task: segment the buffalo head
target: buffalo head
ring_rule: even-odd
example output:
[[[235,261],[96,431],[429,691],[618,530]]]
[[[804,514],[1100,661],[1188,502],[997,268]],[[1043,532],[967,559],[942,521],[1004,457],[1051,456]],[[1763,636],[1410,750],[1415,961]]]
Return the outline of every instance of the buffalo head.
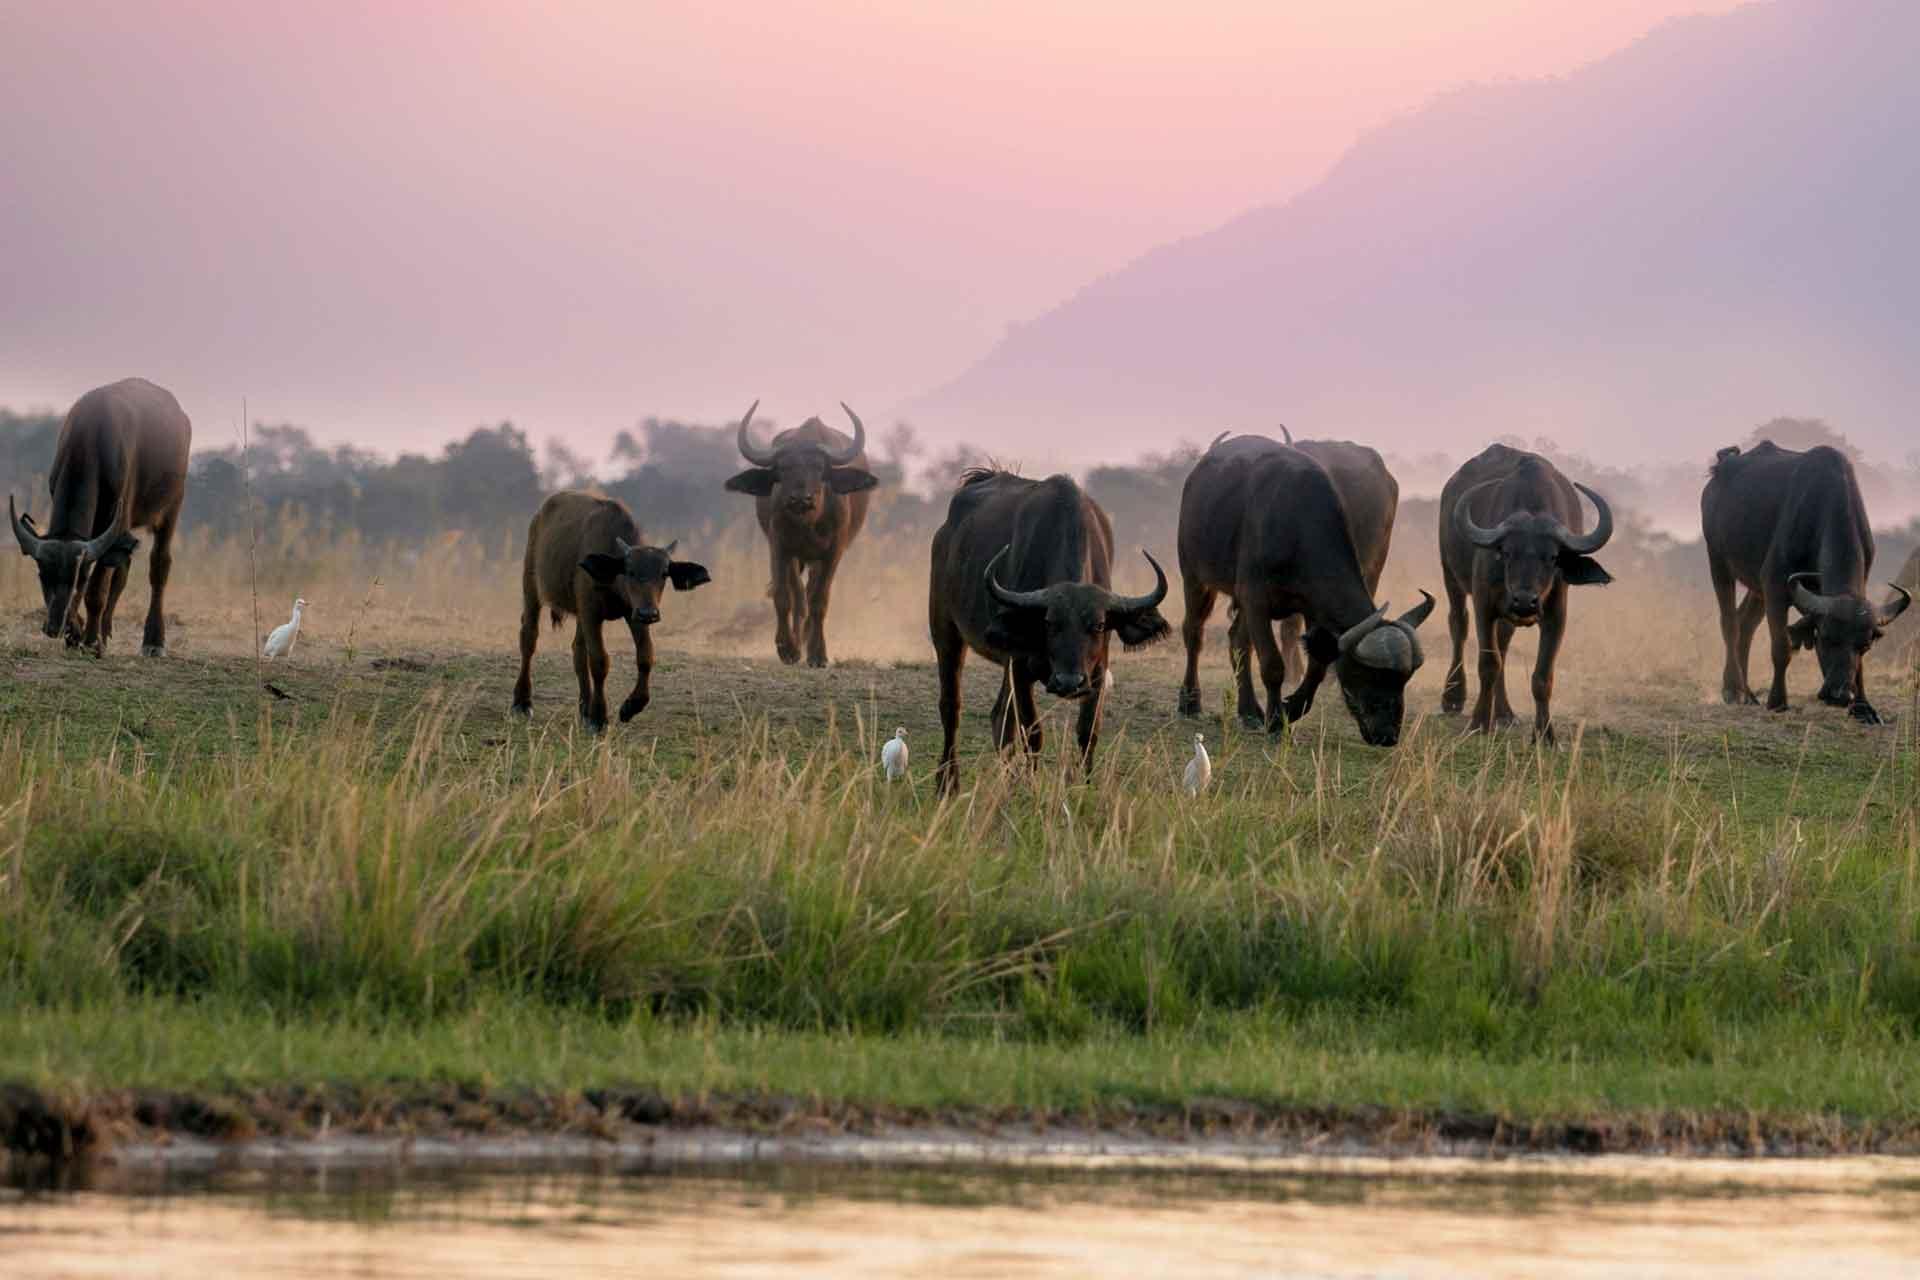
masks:
[[[124,510],[107,531],[92,540],[41,537],[31,516],[18,514],[10,494],[9,510],[12,527],[23,554],[36,562],[47,613],[43,629],[48,638],[64,634],[70,647],[79,643],[80,632],[72,617],[96,568],[126,569],[139,542],[128,533]]]
[[[1109,634],[1117,635],[1128,650],[1157,642],[1170,634],[1170,627],[1157,608],[1168,592],[1168,581],[1160,565],[1142,549],[1156,576],[1156,587],[1144,596],[1124,597],[1091,583],[1061,582],[1030,591],[1011,591],[1000,584],[996,571],[1011,549],[1004,546],[988,565],[984,575],[988,591],[1000,607],[999,616],[986,633],[987,644],[1002,652],[1045,657],[1049,670],[1045,687],[1057,697],[1078,698],[1099,692],[1103,684]]]
[[[1434,597],[1422,590],[1423,602],[1395,619],[1387,620],[1388,605],[1383,604],[1365,619],[1338,635],[1324,628],[1314,628],[1305,636],[1309,657],[1334,669],[1346,705],[1366,743],[1387,748],[1396,745],[1404,718],[1404,687],[1425,660],[1416,632],[1435,607]]]
[[[660,621],[659,603],[668,581],[677,590],[691,590],[711,580],[707,568],[697,563],[673,560],[672,554],[677,546],[677,540],[662,548],[643,545],[634,546],[616,537],[616,555],[597,553],[587,555],[579,565],[599,587],[611,591],[624,602],[626,618],[644,626]]]
[[[1805,615],[1804,621],[1788,629],[1794,647],[1814,649],[1824,677],[1819,699],[1830,706],[1851,706],[1858,683],[1859,668],[1870,647],[1911,602],[1911,594],[1896,584],[1889,584],[1899,597],[1879,608],[1860,596],[1818,594],[1818,574],[1800,572],[1789,577],[1793,605]]]
[[[1476,525],[1469,511],[1473,494],[1501,481],[1492,479],[1461,496],[1453,510],[1458,531],[1474,546],[1492,553],[1495,565],[1494,585],[1502,602],[1501,617],[1519,627],[1538,623],[1543,602],[1560,579],[1571,585],[1605,585],[1612,578],[1591,556],[1608,542],[1614,525],[1609,506],[1600,495],[1583,485],[1573,486],[1592,501],[1598,516],[1591,534],[1574,535],[1554,516],[1530,511],[1513,512],[1492,529]]]
[[[784,511],[807,520],[819,516],[825,507],[828,493],[847,495],[876,487],[878,479],[871,472],[848,465],[863,452],[865,441],[864,425],[848,406],[841,404],[854,425],[854,440],[844,451],[832,452],[819,444],[790,442],[776,449],[760,449],[752,443],[748,431],[757,400],[740,422],[736,441],[740,452],[753,466],[726,480],[726,490],[772,499],[776,511]]]

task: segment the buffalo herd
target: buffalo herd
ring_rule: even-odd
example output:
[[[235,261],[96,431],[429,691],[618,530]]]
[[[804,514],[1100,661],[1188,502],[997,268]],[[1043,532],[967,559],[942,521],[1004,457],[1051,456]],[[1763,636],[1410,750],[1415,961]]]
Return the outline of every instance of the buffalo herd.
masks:
[[[1419,631],[1436,604],[1432,594],[1398,616],[1376,598],[1398,506],[1398,486],[1375,449],[1343,441],[1292,440],[1222,434],[1197,461],[1183,488],[1177,531],[1186,663],[1175,707],[1189,717],[1202,713],[1198,666],[1205,626],[1220,595],[1229,597],[1228,642],[1241,721],[1276,732],[1307,714],[1329,670],[1366,743],[1391,748],[1401,735],[1407,683],[1425,660]],[[1037,480],[990,468],[962,476],[931,546],[927,620],[937,660],[943,743],[937,775],[942,791],[954,787],[961,670],[970,650],[1000,669],[991,727],[1001,751],[1041,749],[1034,686],[1078,705],[1076,746],[1090,770],[1111,675],[1112,639],[1129,651],[1167,638],[1167,572],[1142,548],[1155,585],[1142,595],[1113,590],[1115,539],[1109,515],[1066,474]],[[1722,696],[1729,704],[1755,704],[1747,655],[1762,617],[1768,622],[1773,675],[1766,706],[1783,710],[1791,650],[1813,649],[1823,675],[1819,698],[1868,724],[1881,721],[1865,692],[1864,655],[1912,599],[1904,588],[1882,605],[1867,596],[1875,546],[1851,462],[1831,447],[1792,451],[1769,443],[1719,451],[1702,495],[1702,525],[1725,649]],[[1466,640],[1472,626],[1478,684],[1469,726],[1487,732],[1515,720],[1505,685],[1505,656],[1517,628],[1541,628],[1532,681],[1535,737],[1551,741],[1554,668],[1568,622],[1568,589],[1612,580],[1596,559],[1615,529],[1608,502],[1539,455],[1496,444],[1462,465],[1442,489],[1437,529],[1451,645],[1440,709],[1454,715],[1466,710]],[[46,608],[44,632],[104,656],[137,541],[133,529],[151,531],[151,596],[141,653],[165,654],[165,594],[187,479],[192,427],[174,396],[150,382],[133,378],[88,392],[65,415],[49,474],[51,506],[44,524],[8,505],[19,549],[35,562]],[[624,723],[649,704],[653,640],[667,586],[685,592],[711,580],[705,568],[645,539],[639,522],[620,501],[571,490],[547,498],[528,527],[514,712],[531,713],[531,668],[542,616],[576,619],[573,649],[581,721],[596,733],[607,725],[605,623],[624,620],[636,646],[637,682],[618,712]],[[851,438],[813,418],[759,446],[751,436],[752,407],[738,425],[737,449],[751,466],[725,481],[726,490],[751,495],[768,548],[776,653],[782,662],[827,665],[826,618],[836,571],[865,520],[872,488],[861,419],[845,404]]]

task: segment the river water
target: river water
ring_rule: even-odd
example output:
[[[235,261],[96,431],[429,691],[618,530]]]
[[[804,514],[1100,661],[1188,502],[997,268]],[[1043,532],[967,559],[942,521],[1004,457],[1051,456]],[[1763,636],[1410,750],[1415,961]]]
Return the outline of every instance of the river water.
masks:
[[[84,1190],[0,1190],[0,1275],[12,1280],[52,1277],[353,1277],[732,1276],[1395,1276],[1904,1276],[1920,1273],[1920,1162],[1877,1159],[1822,1161],[1319,1159],[1307,1157],[1025,1161],[999,1165],[722,1161],[680,1166],[651,1157],[566,1165],[304,1159],[198,1160],[148,1152],[92,1177]]]

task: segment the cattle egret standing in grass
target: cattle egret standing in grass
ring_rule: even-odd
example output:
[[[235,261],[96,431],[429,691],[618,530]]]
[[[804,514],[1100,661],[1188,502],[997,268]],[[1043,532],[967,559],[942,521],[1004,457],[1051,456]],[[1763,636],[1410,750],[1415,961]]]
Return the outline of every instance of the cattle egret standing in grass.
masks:
[[[906,739],[908,731],[903,727],[898,727],[894,736],[884,744],[881,754],[881,759],[887,780],[896,781],[907,775],[909,755]]]
[[[303,611],[308,603],[302,598],[295,600],[291,619],[273,630],[266,639],[263,649],[264,656],[269,659],[278,659],[286,656],[291,652],[300,629]]]
[[[1184,774],[1184,788],[1189,795],[1196,795],[1208,785],[1211,773],[1210,759],[1204,745],[1203,734],[1195,733],[1194,738],[1194,755],[1187,765]]]

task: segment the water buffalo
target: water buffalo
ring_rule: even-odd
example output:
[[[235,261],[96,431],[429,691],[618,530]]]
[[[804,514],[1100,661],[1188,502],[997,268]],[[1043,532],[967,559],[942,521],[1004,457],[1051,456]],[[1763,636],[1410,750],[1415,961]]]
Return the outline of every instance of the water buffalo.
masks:
[[[610,663],[601,628],[609,620],[626,620],[634,638],[638,682],[620,708],[620,721],[627,722],[648,705],[654,653],[650,628],[660,620],[660,602],[667,583],[684,592],[711,581],[704,566],[672,558],[678,541],[663,547],[645,546],[637,523],[628,509],[618,501],[583,491],[564,491],[547,498],[529,525],[523,573],[523,613],[520,630],[521,670],[514,689],[512,710],[519,715],[531,715],[531,667],[538,639],[541,610],[546,607],[556,630],[567,615],[576,617],[573,651],[582,723],[594,733],[605,729],[607,718],[605,685]]]
[[[825,622],[834,578],[839,562],[866,519],[870,491],[879,481],[867,468],[864,427],[856,414],[842,403],[855,431],[851,440],[815,418],[776,436],[766,450],[754,446],[748,432],[757,401],[738,425],[738,450],[753,466],[725,481],[726,490],[755,496],[757,519],[768,541],[771,561],[771,592],[776,614],[776,651],[783,664],[798,662],[797,635],[805,628],[807,665],[823,668],[827,663]],[[804,598],[800,581],[803,565],[809,571]]]
[[[1375,449],[1345,441],[1319,440],[1294,441],[1282,426],[1288,444],[1321,464],[1341,497],[1369,596],[1376,592],[1388,556],[1398,500],[1398,484]],[[1286,670],[1304,674],[1300,644],[1305,628],[1304,618],[1297,614],[1285,618],[1280,624],[1280,642]],[[1230,644],[1237,670],[1247,666],[1248,647],[1243,628],[1238,627],[1238,607],[1230,607]]]
[[[1710,572],[1719,607],[1725,652],[1722,697],[1732,705],[1758,702],[1747,679],[1752,636],[1764,614],[1772,641],[1773,680],[1766,706],[1774,711],[1787,708],[1786,671],[1792,648],[1815,650],[1824,677],[1819,697],[1824,704],[1848,707],[1853,717],[1869,724],[1881,722],[1864,689],[1864,654],[1912,600],[1905,588],[1893,586],[1898,598],[1876,608],[1865,596],[1876,550],[1853,467],[1844,455],[1824,445],[1802,452],[1779,448],[1769,440],[1744,453],[1734,446],[1719,451],[1702,495],[1702,519]],[[1788,625],[1789,604],[1802,612],[1802,621]],[[1736,583],[1748,589],[1737,610],[1734,604]]]
[[[1230,632],[1230,646],[1247,645],[1257,654],[1268,701],[1264,711],[1253,690],[1251,666],[1242,650],[1236,662],[1237,708],[1242,720],[1278,731],[1306,714],[1327,671],[1332,668],[1365,742],[1390,747],[1398,741],[1404,710],[1404,686],[1424,660],[1416,632],[1435,606],[1431,595],[1396,620],[1387,620],[1387,605],[1376,606],[1354,530],[1362,524],[1348,509],[1344,488],[1314,455],[1264,437],[1217,438],[1184,483],[1179,519],[1179,554],[1186,608],[1182,631],[1188,660],[1177,707],[1185,715],[1201,713],[1198,667],[1206,623],[1219,593],[1231,596],[1237,614]],[[1306,629],[1307,671],[1295,693],[1282,698],[1286,664],[1272,631],[1275,620],[1299,614]],[[1371,451],[1342,445],[1359,473]],[[1377,479],[1362,486],[1370,493],[1379,489]]]
[[[1503,678],[1506,655],[1516,627],[1540,626],[1540,643],[1532,679],[1536,737],[1553,741],[1550,707],[1556,660],[1565,633],[1568,585],[1604,585],[1612,578],[1591,556],[1609,541],[1614,524],[1608,503],[1590,488],[1569,482],[1548,459],[1496,443],[1460,467],[1444,486],[1440,500],[1439,537],[1444,583],[1448,598],[1452,655],[1442,697],[1442,711],[1457,715],[1465,706],[1464,650],[1470,598],[1478,653],[1479,695],[1469,724],[1482,732],[1515,721]],[[1597,514],[1594,530],[1588,534],[1576,489],[1592,502]]]
[[[1028,754],[1039,751],[1043,742],[1032,691],[1038,681],[1057,697],[1080,701],[1076,738],[1086,769],[1091,769],[1107,682],[1110,638],[1116,634],[1128,651],[1166,638],[1171,628],[1157,608],[1167,593],[1167,577],[1149,554],[1158,583],[1146,596],[1118,596],[1111,591],[1112,528],[1107,513],[1065,474],[1035,481],[997,470],[977,469],[966,472],[932,543],[928,622],[939,665],[939,706],[945,740],[936,776],[942,793],[950,793],[958,779],[954,751],[960,708],[960,676],[969,648],[1002,668],[1002,684],[991,715],[996,743],[1004,752],[1020,732]]]
[[[190,421],[171,392],[143,379],[131,378],[86,392],[68,411],[58,436],[50,477],[51,511],[44,529],[29,515],[19,515],[9,494],[10,520],[22,553],[36,561],[47,612],[43,630],[48,637],[64,635],[68,646],[87,646],[103,657],[112,632],[114,614],[138,542],[129,531],[146,527],[154,534],[149,563],[151,598],[142,644],[143,656],[163,656],[166,644],[164,598],[172,564],[171,545],[185,498],[191,440]],[[84,599],[85,623],[75,623],[75,611]]]

